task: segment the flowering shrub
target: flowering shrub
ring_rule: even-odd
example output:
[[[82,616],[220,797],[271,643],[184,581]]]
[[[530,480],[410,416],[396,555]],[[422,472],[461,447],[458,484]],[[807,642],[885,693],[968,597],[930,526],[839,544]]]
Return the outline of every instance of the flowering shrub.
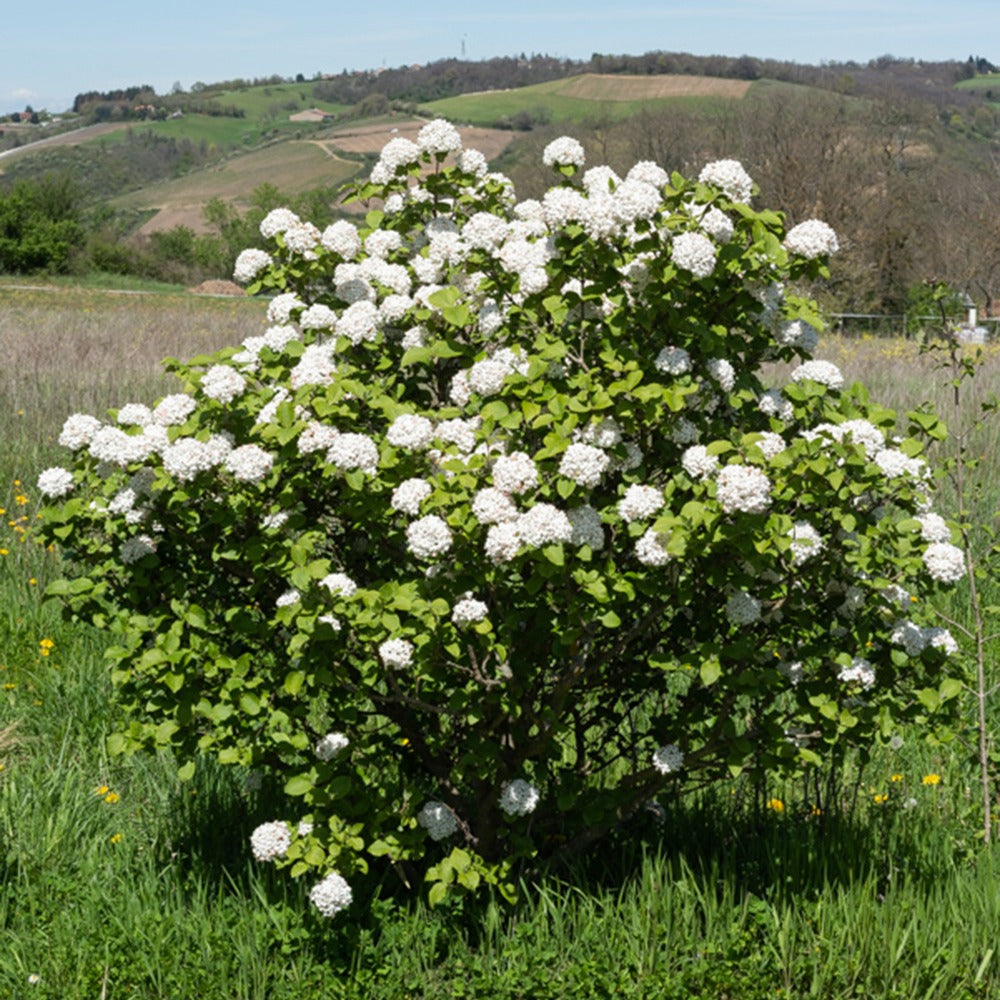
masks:
[[[819,319],[794,282],[822,277],[836,236],[814,219],[786,233],[781,215],[752,207],[752,180],[735,160],[709,164],[696,182],[641,162],[622,179],[604,167],[583,172],[583,147],[560,139],[544,155],[560,181],[541,200],[517,203],[510,186],[444,122],[429,123],[416,142],[394,138],[355,197],[370,208],[362,227],[342,220],[321,231],[282,209],[263,220],[272,252],[247,251],[235,268],[251,292],[271,292],[266,331],[212,357],[169,363],[183,387],[151,408],[128,404],[104,421],[73,414],[61,438],[74,453],[72,469],[46,470],[38,485],[52,497],[45,532],[72,559],[73,573],[53,588],[74,609],[115,632],[113,679],[132,719],[111,749],[172,748],[189,777],[198,754],[279,773],[296,811],[254,832],[254,856],[314,877],[311,899],[328,916],[350,903],[349,879],[377,864],[430,879],[434,901],[454,885],[504,884],[512,861],[582,848],[670,785],[821,761],[940,708],[960,689],[945,667],[951,639],[912,620],[914,597],[963,575],[947,523],[932,512],[922,438],[943,433],[932,415],[912,414],[909,438],[894,437],[897,420],[827,362],[810,360]],[[767,384],[768,362],[800,363],[785,386]]]

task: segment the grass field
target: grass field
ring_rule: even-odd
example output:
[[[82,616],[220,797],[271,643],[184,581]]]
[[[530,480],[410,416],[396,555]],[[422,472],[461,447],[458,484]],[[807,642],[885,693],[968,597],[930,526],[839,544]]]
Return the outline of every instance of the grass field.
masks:
[[[510,90],[466,94],[429,103],[421,108],[425,112],[459,122],[489,125],[505,118],[513,118],[518,112],[545,113],[551,121],[572,123],[597,118],[624,119],[643,109],[653,109],[678,102],[711,110],[726,102],[743,98],[749,85],[743,82],[705,77],[660,76],[643,77],[587,74]]]
[[[202,213],[203,206],[215,196],[245,208],[253,191],[263,183],[277,184],[284,193],[295,194],[318,187],[339,186],[357,173],[360,162],[339,157],[320,141],[291,140],[228,159],[214,166],[189,173],[179,178],[152,184],[114,199],[111,203],[114,207],[132,209],[156,209],[158,214],[142,228],[142,232],[167,229],[183,224],[199,232],[206,229]]]
[[[0,462],[0,968],[0,997],[54,1000],[225,998],[317,1000],[321,998],[599,998],[771,1000],[775,998],[983,1000],[1000,995],[996,929],[1000,924],[1000,849],[978,842],[975,771],[964,746],[930,747],[919,732],[904,732],[902,747],[876,749],[871,764],[808,782],[754,786],[740,779],[703,795],[661,800],[662,811],[639,814],[573,870],[526,883],[515,907],[488,898],[463,910],[385,894],[356,902],[332,924],[312,916],[301,885],[251,862],[246,838],[257,823],[281,813],[280,792],[268,785],[251,791],[242,772],[204,765],[192,785],[180,786],[169,758],[148,756],[108,759],[103,738],[120,721],[101,656],[104,638],[96,629],[62,619],[39,595],[59,570],[59,556],[34,542],[38,471],[65,458],[54,441],[68,412],[99,414],[128,400],[149,401],[169,388],[157,365],[165,355],[190,356],[261,332],[264,304],[250,300],[208,300],[173,294],[114,295],[98,290],[18,291],[0,285],[0,408],[4,428]],[[818,353],[871,385],[873,397],[904,407],[932,397],[946,410],[948,389],[908,344],[891,340],[826,338]],[[995,511],[999,480],[994,437],[978,441],[989,460],[983,471]],[[994,392],[1000,383],[1000,356],[988,356],[981,386]]]

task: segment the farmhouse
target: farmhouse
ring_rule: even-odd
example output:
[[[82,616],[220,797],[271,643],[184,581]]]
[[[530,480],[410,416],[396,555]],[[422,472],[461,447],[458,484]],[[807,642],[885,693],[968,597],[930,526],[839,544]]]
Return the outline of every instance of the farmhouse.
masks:
[[[315,108],[311,108],[296,113],[289,116],[289,120],[295,122],[322,122],[333,118],[334,114]]]

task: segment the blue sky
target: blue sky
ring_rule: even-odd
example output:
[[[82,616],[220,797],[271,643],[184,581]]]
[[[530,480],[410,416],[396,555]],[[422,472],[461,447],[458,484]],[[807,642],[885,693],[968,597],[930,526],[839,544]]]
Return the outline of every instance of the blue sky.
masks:
[[[464,0],[351,2],[302,0],[273,4],[249,0],[239,5],[173,0],[153,15],[149,6],[112,0],[91,8],[64,0],[43,0],[40,8],[19,7],[16,32],[10,16],[0,34],[0,113],[32,107],[65,110],[77,92],[148,83],[163,94],[177,81],[187,90],[194,82],[278,74],[285,76],[399,65],[462,56],[477,60],[495,56],[537,53],[584,59],[594,52],[639,54],[653,50],[766,57],[813,64],[825,61],[867,60],[885,54],[928,60],[964,59],[972,54],[1000,64],[1000,6],[993,0],[818,0],[663,0],[659,3],[599,0],[500,0],[496,6]]]

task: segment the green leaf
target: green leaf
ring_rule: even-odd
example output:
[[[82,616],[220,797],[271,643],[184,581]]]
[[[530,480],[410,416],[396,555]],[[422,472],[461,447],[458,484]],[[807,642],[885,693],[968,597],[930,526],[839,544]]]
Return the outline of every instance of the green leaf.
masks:
[[[711,686],[720,678],[722,671],[721,664],[715,656],[702,663],[699,671],[702,682],[707,687]]]
[[[449,887],[443,882],[436,882],[431,887],[428,893],[428,902],[431,907],[435,907],[444,901]]]
[[[245,691],[240,694],[239,699],[239,705],[242,711],[249,715],[254,716],[259,714],[261,710],[261,703],[257,696],[251,692]]]
[[[193,778],[195,771],[196,763],[192,760],[187,762],[178,768],[177,777],[180,782],[185,783],[189,781]]]
[[[310,773],[296,775],[287,780],[284,786],[285,793],[291,796],[304,796],[313,789],[314,785],[313,775]]]

